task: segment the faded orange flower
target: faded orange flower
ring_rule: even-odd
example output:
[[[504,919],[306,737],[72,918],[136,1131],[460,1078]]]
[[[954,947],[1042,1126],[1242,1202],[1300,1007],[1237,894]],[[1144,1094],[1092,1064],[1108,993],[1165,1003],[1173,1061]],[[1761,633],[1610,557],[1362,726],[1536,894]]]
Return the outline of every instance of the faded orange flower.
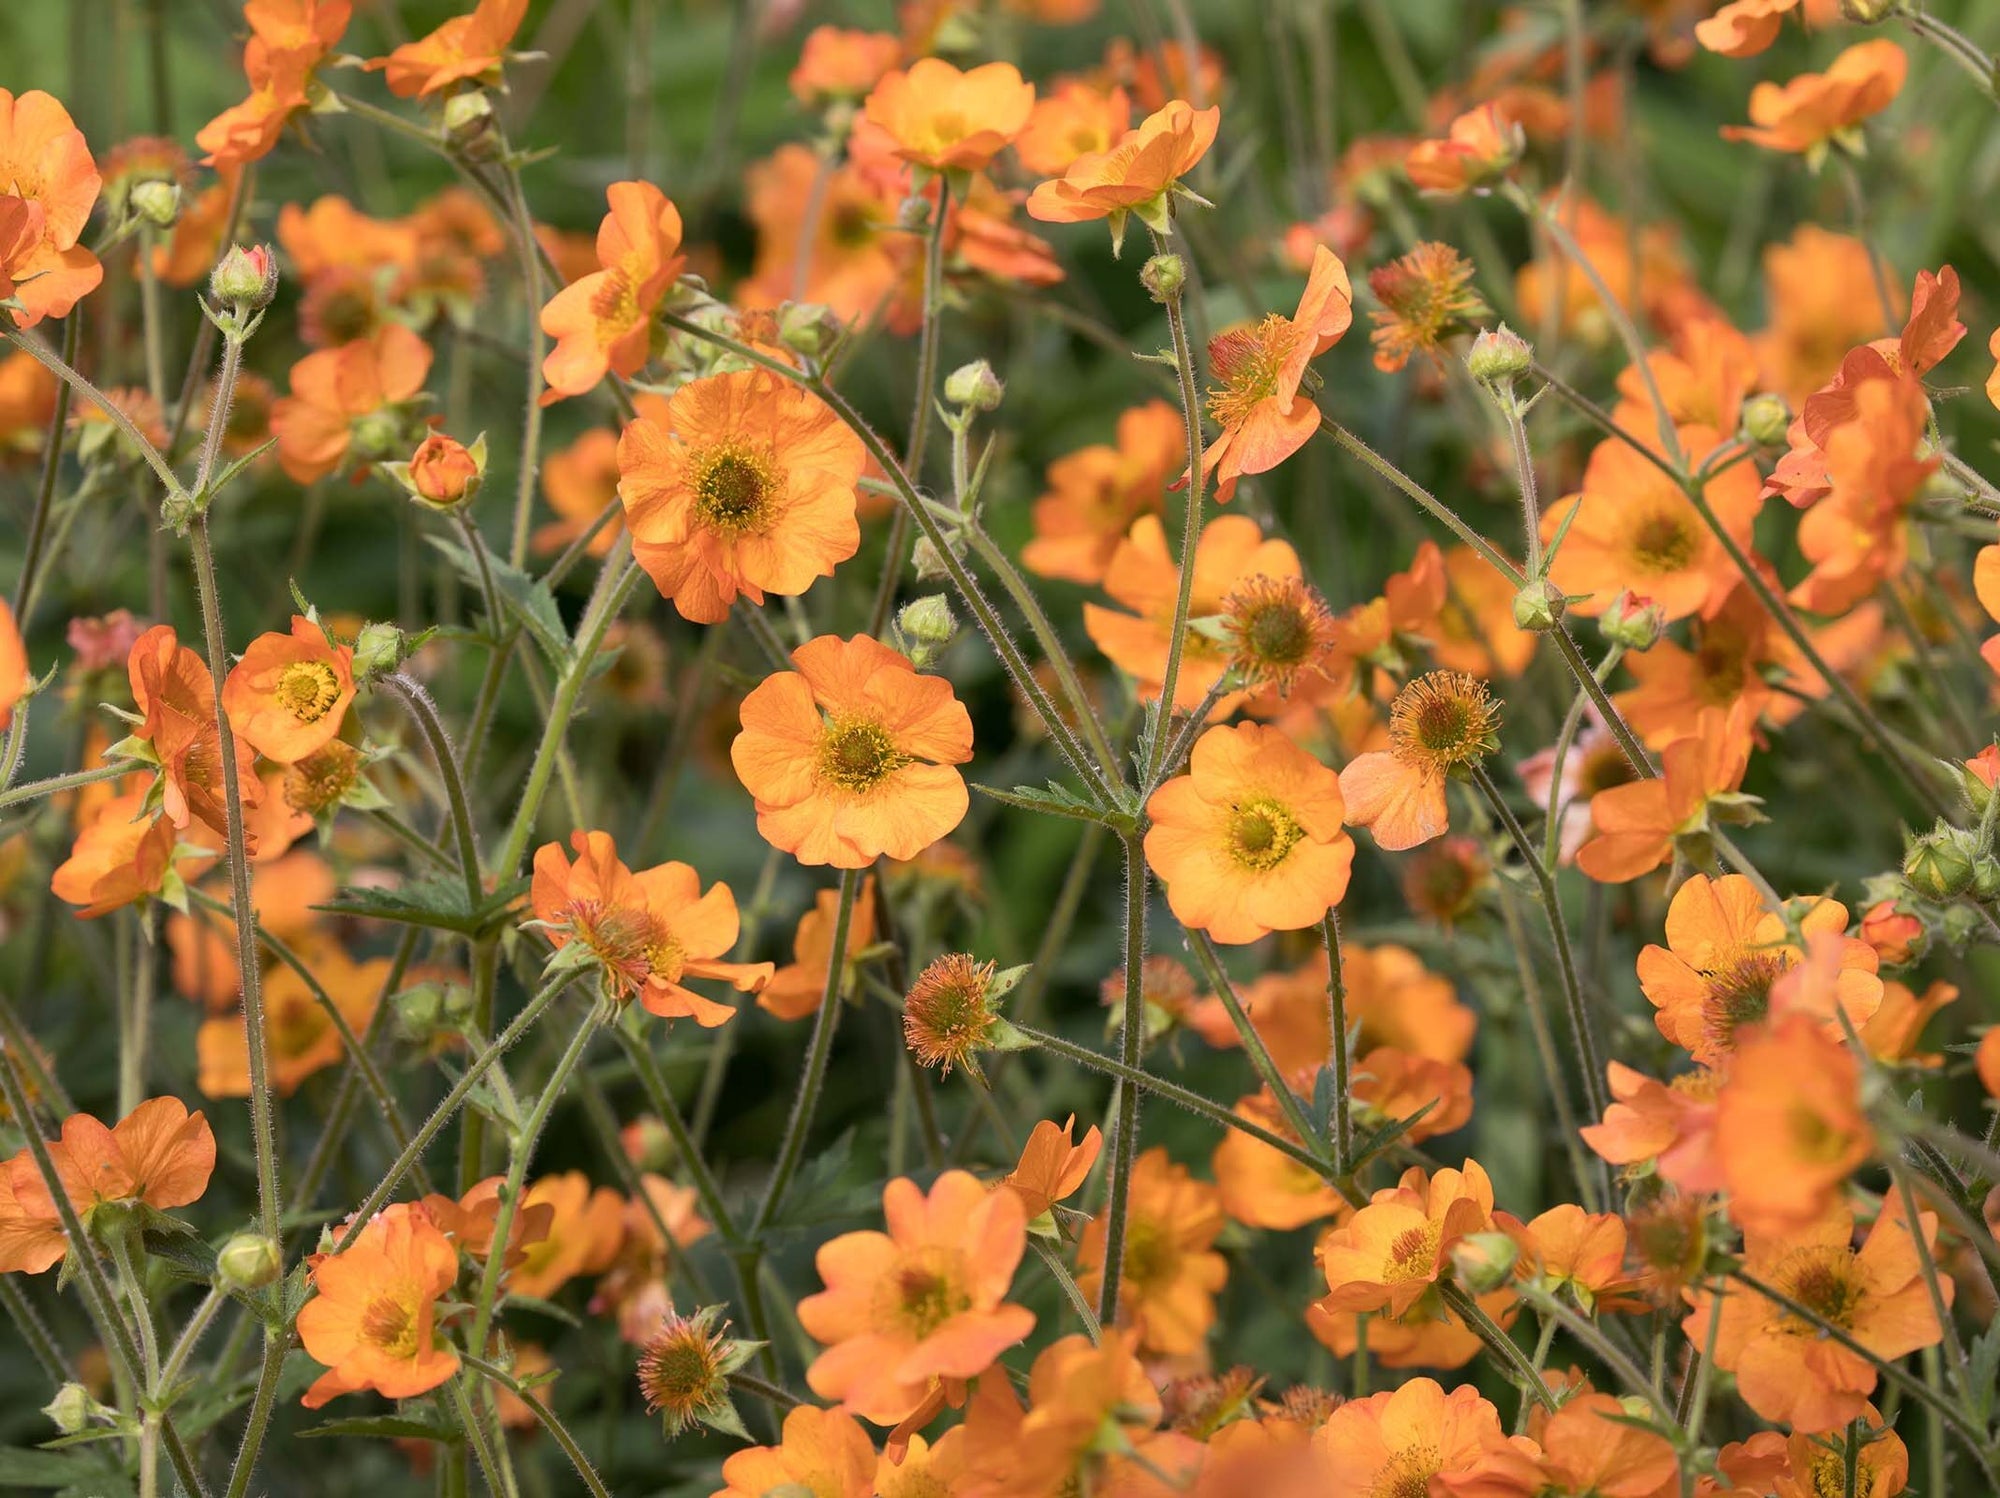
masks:
[[[1596,834],[1578,849],[1576,863],[1589,877],[1605,882],[1628,882],[1668,862],[1683,839],[1703,855],[1716,820],[1741,820],[1746,799],[1738,794],[1750,755],[1751,711],[1741,700],[1726,712],[1711,708],[1702,710],[1695,733],[1669,744],[1662,755],[1660,776],[1614,786],[1591,797],[1590,814]]]
[[[1038,98],[1015,144],[1016,155],[1028,171],[1042,177],[1058,177],[1082,158],[1107,151],[1129,131],[1132,105],[1122,87],[1102,87],[1086,79],[1070,78],[1057,83],[1052,90]]]
[[[1073,1142],[1074,1114],[1059,1126],[1050,1120],[1040,1120],[1033,1126],[1014,1169],[998,1183],[1021,1199],[1026,1220],[1031,1222],[1049,1212],[1054,1204],[1066,1199],[1083,1185],[1102,1148],[1102,1133],[1096,1126],[1091,1126],[1080,1144]]]
[[[1738,59],[1754,56],[1768,49],[1779,35],[1785,16],[1797,8],[1800,0],[1730,0],[1711,16],[1695,25],[1694,34],[1697,41],[1707,50]]]
[[[819,25],[806,35],[801,46],[799,60],[789,76],[789,87],[799,103],[814,106],[842,100],[860,100],[900,61],[903,50],[901,40],[893,34]]]
[[[247,0],[242,14],[252,33],[243,55],[243,68],[252,91],[246,100],[225,110],[196,133],[196,142],[207,152],[206,165],[235,168],[262,158],[275,146],[286,121],[309,104],[308,88],[316,69],[340,41],[352,16],[352,0]]]
[[[1836,1206],[1849,1176],[1874,1153],[1874,1132],[1860,1104],[1860,1060],[1810,1015],[1793,1014],[1752,1032],[1741,1044],[1717,1099],[1716,1140],[1731,1216],[1749,1232],[1780,1236],[1808,1229]]]
[[[1834,145],[1850,148],[1858,141],[1862,122],[1888,107],[1900,92],[1908,70],[1908,56],[1895,42],[1877,38],[1842,51],[1824,74],[1804,73],[1781,85],[1761,81],[1752,92],[1749,106],[1750,126],[1723,126],[1724,139],[1748,141],[1776,151],[1806,155],[1815,166]]]

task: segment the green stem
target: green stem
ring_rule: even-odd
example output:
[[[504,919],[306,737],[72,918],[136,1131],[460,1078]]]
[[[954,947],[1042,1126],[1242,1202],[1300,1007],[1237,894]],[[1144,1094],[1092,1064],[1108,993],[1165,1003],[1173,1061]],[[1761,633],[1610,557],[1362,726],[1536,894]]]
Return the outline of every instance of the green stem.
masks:
[[[1131,1178],[1136,1151],[1141,1088],[1126,1080],[1114,1091],[1114,1112],[1107,1122],[1112,1138],[1102,1279],[1097,1312],[1101,1325],[1116,1325],[1124,1256]],[[1135,832],[1124,835],[1126,894],[1124,933],[1124,988],[1120,1027],[1121,1073],[1136,1074],[1141,1071],[1146,1023],[1143,970],[1147,946],[1146,921],[1149,876],[1140,836]]]
[[[1525,1282],[1518,1282],[1516,1288],[1522,1299],[1535,1308],[1538,1313],[1551,1318],[1594,1353],[1613,1371],[1632,1394],[1646,1400],[1663,1421],[1672,1421],[1672,1414],[1642,1369],[1614,1345],[1590,1319],[1581,1315],[1558,1297]]]
[[[127,763],[114,762],[110,764],[26,783],[0,792],[0,809],[68,791],[87,785],[113,779],[130,772],[135,767]]]
[[[458,862],[466,894],[468,914],[478,910],[484,900],[480,858],[468,795],[456,754],[434,703],[422,685],[400,671],[382,679],[379,686],[403,706],[426,741],[446,794],[454,836],[458,849]],[[511,866],[502,869],[502,878],[511,873]]]
[[[45,439],[41,472],[24,541],[23,561],[14,596],[13,607],[17,628],[26,633],[41,569],[73,390],[67,381],[58,381],[50,423]],[[63,362],[73,365],[77,357],[82,325],[81,306],[74,308],[64,325]]]
[[[1351,1083],[1349,1073],[1349,1028],[1346,1007],[1346,990],[1337,910],[1329,909],[1321,921],[1324,948],[1329,962],[1328,1007],[1329,1032],[1334,1074],[1333,1165],[1336,1175],[1344,1177],[1351,1173]]]
[[[1303,1144],[1315,1154],[1321,1136],[1271,1054],[1261,1034],[1251,1022],[1214,947],[1205,933],[1190,929],[1185,932],[1189,950],[1226,1011],[1249,1060]],[[1345,1037],[1335,1037],[1336,1045]]]
[[[1361,461],[1394,487],[1403,493],[1475,551],[1518,589],[1526,580],[1520,569],[1439,500],[1341,424],[1322,413],[1319,429],[1344,450]]]
[[[31,335],[9,327],[5,333],[7,340],[27,353],[95,406],[124,436],[158,477],[170,498],[185,502],[188,493],[159,450],[154,447],[129,416],[61,356]]]
[[[525,1404],[569,1460],[575,1472],[595,1498],[610,1498],[609,1492],[576,1439],[548,1405],[535,1391],[524,1386],[501,1368],[474,1356],[462,1354],[461,1361],[468,1367],[506,1389]]]
[[[52,1382],[59,1386],[64,1383],[74,1381],[74,1374],[59,1346],[12,1275],[0,1275],[0,1305],[4,1305],[11,1321]]]
[[[1509,1367],[1524,1390],[1552,1414],[1559,1407],[1552,1392],[1538,1370],[1508,1333],[1490,1318],[1471,1295],[1455,1283],[1441,1281],[1437,1287],[1443,1301],[1475,1335]]]
[[[1031,1234],[1028,1241],[1037,1256],[1061,1289],[1093,1344],[1101,1341],[1102,1329],[1097,1316],[1057,1251],[1041,1238]]]

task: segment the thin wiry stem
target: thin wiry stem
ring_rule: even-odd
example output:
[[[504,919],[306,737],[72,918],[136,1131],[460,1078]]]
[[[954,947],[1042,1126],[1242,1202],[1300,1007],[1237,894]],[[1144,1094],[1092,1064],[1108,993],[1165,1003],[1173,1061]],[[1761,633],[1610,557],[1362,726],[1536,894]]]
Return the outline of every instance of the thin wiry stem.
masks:
[[[1113,1115],[1107,1120],[1112,1144],[1102,1281],[1097,1312],[1101,1324],[1114,1325],[1117,1320],[1133,1166],[1136,1150],[1141,1088],[1126,1080],[1116,1089]],[[1135,1075],[1141,1068],[1145,1022],[1143,967],[1146,951],[1146,909],[1148,893],[1148,871],[1140,838],[1136,833],[1125,835],[1126,911],[1124,930],[1124,988],[1120,1028],[1122,1072]]]

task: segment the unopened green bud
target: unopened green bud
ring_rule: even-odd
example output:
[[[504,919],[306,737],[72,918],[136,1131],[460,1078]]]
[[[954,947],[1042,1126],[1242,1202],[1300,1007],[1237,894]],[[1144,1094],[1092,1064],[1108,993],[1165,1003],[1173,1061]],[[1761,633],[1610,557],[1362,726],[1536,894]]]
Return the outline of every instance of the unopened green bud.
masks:
[[[1487,1294],[1507,1284],[1511,1278],[1518,1258],[1518,1247],[1507,1233],[1494,1231],[1469,1235],[1452,1248],[1451,1257],[1455,1273],[1460,1281],[1475,1294]]]
[[[1840,0],[1840,8],[1843,18],[1853,23],[1866,25],[1879,24],[1901,9],[1902,0]]]
[[[1140,272],[1141,283],[1155,301],[1164,304],[1178,296],[1185,285],[1187,277],[1187,265],[1177,253],[1162,253],[1150,257]]]
[[[54,1397],[42,1410],[64,1435],[77,1435],[90,1428],[105,1411],[105,1407],[80,1382],[66,1382],[60,1386]]]
[[[903,651],[920,670],[932,664],[950,644],[956,632],[956,621],[947,600],[943,596],[932,595],[915,600],[903,607],[896,616],[896,631]]]
[[[1527,373],[1532,366],[1533,350],[1529,344],[1503,324],[1499,329],[1483,331],[1476,337],[1466,355],[1466,368],[1474,379],[1487,384],[1505,384]]]
[[[778,337],[781,345],[810,359],[824,359],[842,336],[843,326],[837,315],[823,304],[787,302],[777,312]]]
[[[1774,448],[1787,444],[1792,412],[1783,397],[1774,393],[1760,393],[1744,399],[1739,412],[1740,433],[1744,440],[1758,447]]]
[[[237,245],[227,251],[212,271],[209,290],[212,297],[217,303],[246,312],[265,308],[274,300],[279,278],[275,252],[269,245],[245,246]]]
[[[1974,896],[1982,902],[1992,901],[2000,897],[2000,859],[1989,853],[1976,859],[1971,889]]]
[[[447,1014],[447,996],[443,986],[436,983],[424,983],[397,993],[391,1001],[397,1029],[404,1038],[419,1042],[427,1041],[439,1028]]]
[[[356,681],[364,683],[371,682],[400,668],[414,648],[414,643],[398,626],[385,622],[370,622],[363,626],[355,642],[352,668]]]
[[[1567,601],[1562,591],[1546,578],[1533,579],[1516,593],[1513,603],[1513,615],[1517,627],[1530,632],[1545,632],[1555,629],[1566,611]]]
[[[240,1290],[254,1290],[275,1282],[282,1274],[282,1257],[277,1244],[269,1237],[253,1232],[235,1234],[222,1247],[217,1255],[216,1278],[223,1287]]]
[[[179,218],[181,194],[178,184],[166,180],[152,179],[137,183],[132,187],[128,201],[133,215],[158,228],[171,228]]]
[[[895,225],[900,229],[912,233],[924,231],[931,221],[932,206],[929,200],[921,196],[910,196],[902,200],[898,206]]]
[[[1965,893],[1974,886],[1980,856],[1976,837],[1940,819],[1932,832],[1908,840],[1903,867],[1904,877],[1920,896],[1935,901],[1948,901]]]
[[[484,92],[476,89],[453,94],[446,102],[443,113],[443,122],[446,133],[461,153],[474,160],[490,160],[497,156],[498,138],[497,126],[491,101]]]
[[[1599,620],[1599,629],[1606,641],[1636,652],[1648,651],[1660,638],[1667,624],[1662,606],[1624,590],[1618,594]]]
[[[1000,405],[1004,396],[1004,386],[987,362],[982,359],[960,367],[949,374],[944,383],[944,398],[949,404],[977,411],[992,411]]]

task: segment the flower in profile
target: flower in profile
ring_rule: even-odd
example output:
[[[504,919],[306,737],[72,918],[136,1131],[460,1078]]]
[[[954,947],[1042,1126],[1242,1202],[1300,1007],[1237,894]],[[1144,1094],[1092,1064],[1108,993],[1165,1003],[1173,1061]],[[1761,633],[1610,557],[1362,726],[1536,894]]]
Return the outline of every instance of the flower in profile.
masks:
[[[307,355],[290,370],[290,394],[275,401],[270,419],[281,469],[296,483],[306,484],[333,473],[357,447],[363,460],[384,455],[400,446],[399,435],[384,431],[387,447],[357,440],[363,420],[413,400],[423,388],[433,358],[431,349],[418,335],[399,323],[386,323],[367,337]]]
[[[1217,502],[1228,502],[1239,478],[1272,470],[1300,449],[1318,429],[1321,414],[1313,397],[1301,393],[1312,360],[1338,342],[1352,324],[1352,290],[1346,269],[1332,251],[1317,245],[1298,309],[1290,318],[1273,312],[1253,326],[1225,330],[1210,341],[1209,354],[1214,384],[1207,393],[1207,414],[1223,430],[1202,454],[1203,473],[1212,476]]]
[[[1121,1320],[1136,1329],[1139,1348],[1168,1357],[1195,1354],[1202,1350],[1216,1314],[1214,1298],[1227,1281],[1228,1263],[1213,1245],[1226,1224],[1219,1191],[1171,1160],[1163,1147],[1145,1150],[1133,1164],[1124,1245],[1120,1300]],[[1078,1286],[1093,1301],[1102,1287],[1108,1228],[1101,1214],[1086,1228],[1078,1252]]]
[[[802,1404],[785,1415],[779,1445],[741,1449],[722,1462],[721,1477],[725,1485],[712,1498],[768,1498],[774,1494],[810,1493],[813,1498],[871,1498],[878,1461],[874,1445],[861,1425],[842,1408],[824,1409]]]
[[[1879,38],[1850,47],[1839,55],[1824,74],[1804,73],[1782,85],[1761,81],[1750,94],[1750,126],[1724,126],[1724,139],[1749,141],[1775,151],[1805,155],[1816,168],[1832,147],[1857,148],[1862,122],[1885,109],[1900,94],[1908,69],[1908,56],[1895,42]]]
[[[1521,127],[1509,119],[1496,104],[1486,103],[1453,119],[1444,138],[1424,140],[1410,149],[1404,164],[1411,181],[1424,193],[1449,196],[1485,186],[1506,175],[1519,160],[1526,144]]]
[[[189,1204],[203,1196],[215,1165],[216,1147],[212,1131],[202,1112],[190,1113],[177,1098],[155,1098],[144,1101],[110,1128],[91,1115],[76,1112],[62,1122],[61,1137],[46,1146],[69,1203],[87,1227],[99,1207],[135,1203],[155,1212]],[[40,1273],[66,1256],[67,1244],[54,1201],[30,1151],[25,1147],[0,1168],[0,1272]]]
[[[314,754],[338,734],[355,693],[351,647],[333,643],[318,620],[295,614],[289,634],[266,633],[254,640],[225,679],[221,698],[234,732],[265,758],[286,766]]]
[[[870,91],[863,105],[863,119],[885,132],[894,157],[930,171],[979,171],[1023,130],[1035,102],[1035,90],[1012,64],[994,61],[964,72],[938,57],[921,57],[906,70],[888,72]]]
[[[1451,1275],[1451,1250],[1464,1238],[1492,1227],[1493,1194],[1489,1177],[1477,1162],[1469,1159],[1462,1171],[1446,1167],[1429,1176],[1420,1166],[1408,1169],[1395,1187],[1381,1189],[1344,1225],[1334,1229],[1318,1244],[1318,1257],[1330,1290],[1318,1306],[1329,1312],[1381,1312],[1393,1318],[1405,1315]]]
[[[32,327],[46,317],[62,317],[101,283],[104,270],[93,252],[79,241],[99,195],[101,180],[87,143],[62,104],[44,91],[30,90],[17,95],[0,88],[0,276],[0,297],[12,298],[19,306],[11,315],[19,327]]]
[[[206,151],[205,164],[223,169],[238,168],[263,157],[275,146],[286,121],[310,104],[309,89],[318,65],[331,53],[343,35],[352,16],[352,0],[247,0],[242,14],[252,33],[243,54],[243,68],[251,90],[248,98],[214,118],[195,135],[196,143]]]
[[[1335,645],[1335,623],[1319,593],[1299,577],[1272,577],[1260,574],[1245,579],[1222,601],[1222,628],[1230,646],[1229,666],[1248,687],[1273,689],[1281,696],[1287,696],[1300,675],[1318,668]]]
[[[729,1395],[729,1376],[750,1360],[759,1344],[729,1338],[729,1324],[718,1305],[698,1309],[691,1317],[669,1311],[638,1354],[638,1382],[649,1412],[661,1415],[664,1435],[670,1441],[699,1424],[739,1437],[746,1434]]]
[[[309,1260],[309,1280],[316,1293],[297,1313],[297,1330],[305,1352],[328,1369],[301,1398],[306,1408],[316,1408],[341,1395],[370,1389],[390,1399],[410,1398],[440,1386],[459,1369],[459,1355],[437,1328],[438,1301],[457,1283],[459,1262],[457,1250],[420,1207],[397,1202],[370,1220],[344,1250]]]
[[[1390,263],[1369,272],[1368,285],[1382,307],[1371,314],[1375,367],[1384,372],[1401,371],[1415,354],[1423,353],[1438,361],[1445,341],[1489,312],[1470,284],[1475,270],[1451,245],[1426,241]]]
[[[1006,1302],[1012,1278],[1026,1245],[1026,1219],[1020,1199],[1010,1192],[990,1190],[965,1171],[946,1171],[926,1194],[910,1179],[890,1181],[882,1198],[886,1230],[844,1234],[821,1247],[815,1260],[826,1290],[798,1302],[799,1322],[826,1348],[806,1372],[813,1391],[876,1424],[895,1425],[923,1405],[942,1380],[969,1380],[988,1370],[1003,1351],[1023,1340],[1034,1327],[1034,1313]]]
[[[981,1077],[976,1053],[988,1044],[988,1037],[998,1019],[994,993],[996,964],[980,963],[966,953],[949,953],[931,961],[918,976],[904,1000],[903,1029],[907,1046],[920,1065],[939,1068],[941,1075],[948,1075],[955,1064],[977,1078]]]
[[[1606,883],[1627,882],[1666,864],[1679,850],[1692,854],[1691,862],[1709,862],[1716,822],[1753,820],[1755,800],[1738,792],[1748,765],[1753,707],[1741,699],[1725,713],[1710,707],[1700,713],[1695,732],[1668,745],[1662,754],[1660,776],[1610,787],[1593,795],[1589,809],[1595,835],[1577,850],[1576,865],[1590,877]]]
[[[1156,790],[1146,809],[1152,825],[1145,838],[1146,861],[1167,886],[1168,901],[1179,921],[1227,945],[1254,941],[1275,930],[1299,930],[1316,924],[1346,893],[1354,846],[1342,829],[1343,802],[1340,778],[1275,728],[1246,724],[1211,728],[1195,743],[1187,772]]]
[[[1399,691],[1391,706],[1388,749],[1360,754],[1343,769],[1339,778],[1349,824],[1369,827],[1382,849],[1401,850],[1420,845],[1447,831],[1446,780],[1469,772],[1497,749],[1498,706],[1481,680],[1456,671],[1431,671],[1411,681]]]
[[[1251,1227],[1286,1231],[1342,1213],[1345,1200],[1319,1173],[1292,1156],[1237,1128],[1225,1131],[1212,1156],[1211,1167],[1223,1209],[1233,1220]],[[1298,1142],[1296,1134],[1267,1087],[1239,1099],[1232,1110],[1236,1116],[1270,1133]]]
[[[183,899],[184,881],[174,862],[178,831],[169,817],[150,812],[147,791],[135,791],[106,800],[80,829],[69,856],[51,875],[51,890],[58,898],[78,907],[79,919],[95,919],[135,901],[155,896]]]
[[[4,601],[0,601],[0,730],[5,730],[11,725],[15,709],[33,679],[22,638],[12,608]]]
[[[683,617],[703,623],[721,622],[739,595],[761,606],[767,592],[798,596],[858,550],[857,486],[867,460],[863,444],[822,400],[764,369],[750,369],[693,380],[670,397],[661,423],[642,416],[627,426],[618,443],[619,490],[638,561]]]
[[[1074,1114],[1059,1126],[1049,1119],[1036,1122],[1013,1170],[999,1182],[1021,1199],[1026,1218],[1031,1224],[1082,1187],[1102,1148],[1102,1133],[1096,1126],[1090,1127],[1080,1145],[1073,1140]]]
[[[525,18],[528,0],[480,0],[471,13],[452,17],[424,37],[395,48],[388,56],[371,60],[364,65],[368,71],[383,71],[389,91],[399,97],[426,97],[460,83],[489,83],[497,81],[508,47]]]
[[[534,914],[559,952],[573,941],[582,943],[597,964],[606,993],[621,1003],[637,997],[642,1007],[664,1018],[691,1017],[705,1029],[725,1024],[736,1011],[684,986],[687,978],[719,979],[744,992],[753,992],[771,977],[769,962],[742,964],[718,960],[736,944],[739,927],[738,909],[729,887],[718,882],[703,893],[696,870],[676,861],[635,873],[620,861],[609,833],[576,831],[570,839],[577,857],[573,864],[556,842],[543,845],[535,854],[530,897]]]
[[[508,1293],[549,1300],[575,1276],[602,1273],[614,1260],[622,1244],[625,1199],[610,1187],[594,1186],[581,1171],[569,1171],[535,1180],[523,1195],[517,1221],[538,1210],[547,1215],[546,1229],[536,1239],[524,1242],[518,1261],[509,1265]]]
[[[893,34],[819,25],[805,36],[799,58],[788,79],[792,94],[801,104],[813,107],[841,101],[858,102],[902,59],[902,41]]]
[[[1755,56],[1767,50],[1779,35],[1785,15],[1797,8],[1800,0],[1730,0],[1713,15],[1697,23],[1694,29],[1695,40],[1706,50],[1739,59]]]
[[[778,967],[756,998],[757,1005],[783,1020],[797,1020],[817,1012],[825,997],[840,896],[837,888],[826,888],[816,893],[813,908],[802,916],[795,932],[792,963]],[[865,876],[851,911],[842,974],[843,985],[849,981],[856,956],[877,941],[876,894],[874,876]]]
[[[1842,1041],[1827,1035],[1820,1021],[1795,1013],[1767,1027],[1760,1026],[1741,1043],[1717,1098],[1716,1141],[1731,1216],[1748,1231],[1777,1236],[1809,1228],[1837,1204],[1847,1180],[1873,1154],[1874,1134],[1860,1103],[1860,1061]]]
[[[1393,1390],[1346,1402],[1337,1408],[1313,1437],[1329,1492],[1396,1498],[1452,1491],[1451,1479],[1465,1479],[1465,1490],[1473,1490],[1473,1481],[1514,1452],[1501,1428],[1497,1409],[1468,1384],[1447,1392],[1431,1378],[1415,1378]]]
[[[918,674],[905,656],[862,634],[847,640],[825,634],[791,652],[796,671],[775,673],[750,692],[740,707],[741,730],[729,750],[737,775],[755,801],[759,832],[769,843],[808,864],[862,869],[880,855],[907,861],[958,826],[969,805],[963,777],[953,767],[972,758],[972,722],[946,680]]]
[[[1030,217],[1047,222],[1078,222],[1107,218],[1116,250],[1122,241],[1127,215],[1135,215],[1158,235],[1171,233],[1173,193],[1186,191],[1178,183],[1207,153],[1219,127],[1220,107],[1199,110],[1177,99],[1151,115],[1106,150],[1086,153],[1071,162],[1061,176],[1041,183],[1028,197],[1026,208]]]
[[[128,681],[142,721],[131,737],[146,744],[159,771],[159,802],[174,827],[183,831],[196,824],[218,840],[227,837],[222,751],[212,677],[200,655],[180,644],[172,625],[154,625],[136,640],[127,662]],[[260,784],[254,773],[254,756],[248,744],[239,739],[234,742],[238,780],[246,812],[261,800]]]
[[[1641,989],[1655,1008],[1659,1031],[1703,1065],[1717,1065],[1735,1049],[1738,1032],[1786,1013],[1809,1012],[1836,1041],[1842,1035],[1836,1011],[1857,1027],[1865,1024],[1880,1006],[1883,992],[1875,951],[1863,940],[1845,937],[1848,909],[1835,900],[1800,901],[1786,914],[1768,911],[1750,879],[1733,873],[1714,880],[1697,872],[1676,890],[1664,924],[1668,947],[1649,945],[1639,955],[1637,967]],[[1789,977],[1806,959],[1806,948],[1788,938],[1788,922],[1810,943],[1827,938],[1838,944],[1834,1002],[1822,1012],[1799,1005],[1799,979]]]
[[[682,222],[676,206],[654,185],[637,181],[613,183],[605,190],[610,211],[601,222],[595,245],[599,269],[564,286],[540,311],[541,330],[557,342],[544,361],[545,404],[589,392],[609,373],[631,376],[645,363],[651,348],[653,315],[677,280],[685,262],[681,254]]]
[[[1724,1182],[1715,1148],[1716,1099],[1723,1077],[1705,1068],[1682,1073],[1664,1084],[1613,1060],[1606,1068],[1613,1100],[1600,1123],[1585,1126],[1578,1131],[1588,1147],[1609,1163],[1621,1166],[1648,1165],[1660,1178],[1690,1193],[1719,1192]]]
[[[1859,1344],[1868,1357],[1828,1338],[1818,1325],[1739,1283],[1724,1294],[1715,1344],[1715,1366],[1735,1374],[1741,1397],[1756,1414],[1809,1435],[1835,1430],[1863,1414],[1878,1380],[1874,1359],[1893,1362],[1940,1341],[1942,1334],[1925,1282],[1921,1256],[1934,1242],[1937,1224],[1931,1214],[1919,1214],[1926,1249],[1920,1250],[1907,1221],[1892,1203],[1885,1204],[1859,1249],[1853,1248],[1854,1218],[1843,1206],[1808,1228],[1775,1235],[1747,1230],[1742,1255],[1747,1277],[1770,1286]],[[1682,1326],[1688,1338],[1706,1338],[1714,1291],[1695,1291]],[[1938,1285],[1948,1306],[1956,1290],[1950,1275],[1938,1275]]]
[[[1186,442],[1181,414],[1165,401],[1155,400],[1119,413],[1114,444],[1095,443],[1056,459],[1046,470],[1047,491],[1034,502],[1032,518],[1035,534],[1022,548],[1022,564],[1037,575],[1091,585],[1104,581],[1107,568],[1139,515],[1159,510],[1170,477],[1185,464]]]

